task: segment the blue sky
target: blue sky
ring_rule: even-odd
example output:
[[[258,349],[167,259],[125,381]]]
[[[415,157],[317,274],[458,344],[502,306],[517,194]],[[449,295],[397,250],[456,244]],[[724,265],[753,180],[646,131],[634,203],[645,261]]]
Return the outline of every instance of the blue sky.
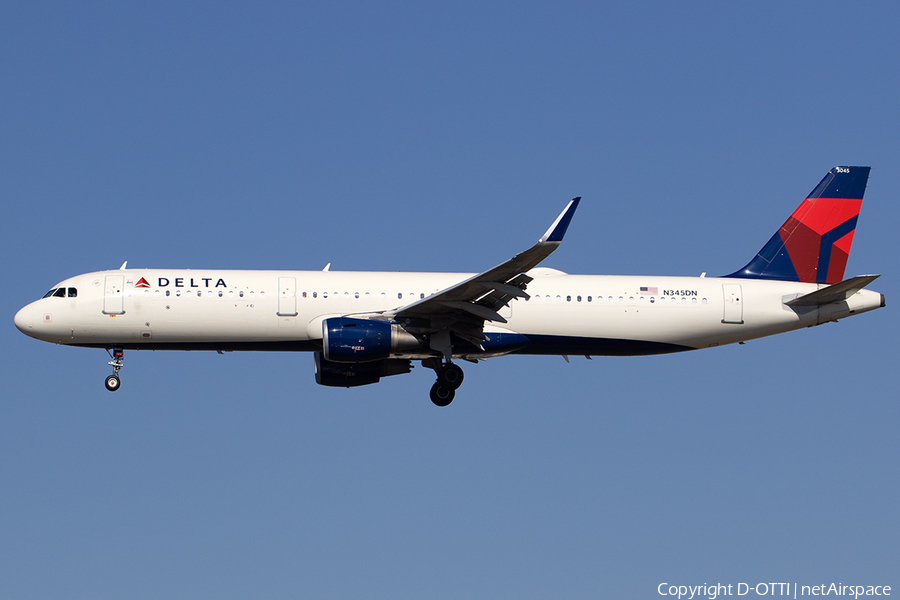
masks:
[[[5,207],[0,232],[4,276],[0,429],[0,598],[540,598],[657,597],[657,585],[788,581],[900,586],[897,354],[896,183],[900,178],[898,8],[892,4],[798,3],[275,3],[153,3],[31,3],[0,7],[0,189]],[[481,271],[531,245],[573,195],[585,197],[563,244],[545,264],[571,273],[716,275],[742,267],[832,166],[873,166],[846,274],[882,273],[873,288],[886,294],[888,308],[830,325],[717,350],[648,358],[503,358],[471,367],[452,407],[437,410],[426,397],[434,375],[422,369],[348,391],[315,385],[311,355],[127,352],[121,392],[103,389],[107,359],[103,351],[58,347],[28,339],[13,327],[14,312],[69,275],[119,267],[241,268]]]

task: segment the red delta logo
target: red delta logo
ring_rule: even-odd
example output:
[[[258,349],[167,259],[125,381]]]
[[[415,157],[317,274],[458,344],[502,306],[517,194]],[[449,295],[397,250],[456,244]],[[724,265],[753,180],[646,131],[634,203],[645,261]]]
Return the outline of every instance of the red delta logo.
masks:
[[[151,286],[144,277],[141,277],[135,284],[136,289],[137,288],[150,288]]]

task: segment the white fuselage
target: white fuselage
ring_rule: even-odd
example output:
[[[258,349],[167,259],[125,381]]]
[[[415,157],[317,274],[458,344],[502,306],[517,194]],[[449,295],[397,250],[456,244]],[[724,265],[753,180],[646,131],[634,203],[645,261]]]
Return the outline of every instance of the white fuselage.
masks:
[[[464,280],[472,274],[442,273],[132,269],[82,274],[59,283],[57,287],[69,290],[64,297],[53,296],[34,301],[16,314],[16,326],[31,337],[64,345],[137,349],[280,350],[312,351],[321,349],[322,321],[331,316],[364,315],[399,308]],[[528,274],[535,278],[528,286],[529,300],[518,299],[499,312],[508,322],[486,324],[485,333],[515,332],[530,340],[514,352],[528,354],[618,355],[651,354],[703,348],[738,342],[823,323],[883,306],[882,294],[863,289],[843,301],[816,307],[789,307],[783,302],[826,286],[817,284],[764,280],[698,277],[568,275],[552,269],[536,268]],[[403,357],[419,358],[429,353],[406,352]]]

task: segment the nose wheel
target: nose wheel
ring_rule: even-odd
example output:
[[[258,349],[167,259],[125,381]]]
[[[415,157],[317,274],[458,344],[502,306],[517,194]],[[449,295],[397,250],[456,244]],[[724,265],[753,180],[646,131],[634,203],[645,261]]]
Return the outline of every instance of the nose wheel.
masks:
[[[456,389],[458,389],[462,383],[464,378],[464,372],[458,365],[448,362],[440,366],[435,365],[434,368],[437,374],[437,380],[432,387],[430,393],[430,397],[435,406],[444,407],[450,404],[454,398]]]
[[[105,382],[105,386],[107,390],[111,391],[115,391],[119,389],[120,385],[120,378],[114,374],[107,377]]]
[[[113,367],[113,373],[106,378],[105,383],[106,389],[110,391],[117,391],[120,387],[120,379],[118,375],[119,371],[124,365],[124,352],[122,348],[115,348],[111,349],[106,349],[112,360],[107,363]]]

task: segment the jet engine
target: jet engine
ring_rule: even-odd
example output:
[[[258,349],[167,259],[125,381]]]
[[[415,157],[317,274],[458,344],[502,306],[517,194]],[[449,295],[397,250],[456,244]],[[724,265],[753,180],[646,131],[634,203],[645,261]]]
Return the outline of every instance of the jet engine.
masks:
[[[421,346],[421,342],[398,325],[390,322],[346,317],[334,317],[323,321],[323,352],[325,360],[337,363],[363,363],[388,359],[392,353],[415,349]]]

